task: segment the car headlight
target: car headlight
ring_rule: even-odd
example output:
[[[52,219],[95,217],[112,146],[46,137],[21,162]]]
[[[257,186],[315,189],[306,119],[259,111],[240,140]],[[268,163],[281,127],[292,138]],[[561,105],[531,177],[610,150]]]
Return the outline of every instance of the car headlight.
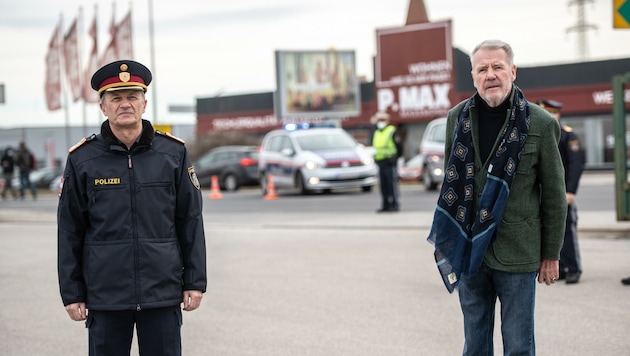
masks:
[[[316,162],[312,161],[307,161],[304,166],[305,166],[306,169],[315,169],[319,166],[318,165]]]
[[[432,155],[427,158],[428,163],[429,162],[438,162],[440,160],[440,156],[434,155]]]
[[[375,164],[374,163],[374,159],[370,157],[363,157],[362,159],[362,163],[367,166]]]

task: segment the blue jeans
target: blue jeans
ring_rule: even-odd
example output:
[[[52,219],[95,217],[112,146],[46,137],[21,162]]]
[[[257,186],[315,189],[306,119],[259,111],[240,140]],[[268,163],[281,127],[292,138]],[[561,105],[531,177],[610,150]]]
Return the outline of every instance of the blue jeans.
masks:
[[[534,315],[536,280],[537,272],[523,273],[510,273],[492,269],[483,264],[473,276],[468,278],[461,276],[458,288],[460,303],[464,318],[464,326],[465,342],[463,355],[468,356],[494,356],[493,343],[493,333],[495,317],[495,305],[498,297],[501,307],[501,327],[504,355],[535,355],[534,324]]]
[[[30,180],[30,171],[28,170],[20,170],[19,176],[20,180],[20,195],[22,199],[25,197],[25,190],[28,189],[30,190],[33,198],[36,198],[37,194],[35,187]]]

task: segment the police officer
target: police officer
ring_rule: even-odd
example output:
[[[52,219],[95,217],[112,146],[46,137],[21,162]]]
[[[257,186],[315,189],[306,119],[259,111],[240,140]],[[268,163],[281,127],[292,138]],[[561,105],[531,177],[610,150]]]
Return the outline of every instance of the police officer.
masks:
[[[584,167],[584,154],[577,136],[569,126],[561,125],[561,135],[559,143],[559,149],[565,170],[566,196],[568,207],[565,235],[560,257],[560,279],[565,279],[566,284],[573,284],[578,283],[582,273],[582,269],[577,236],[577,208],[574,202],[580,180]],[[559,101],[542,99],[537,101],[537,104],[544,108],[556,118],[556,120],[560,120],[560,109],[564,106]]]
[[[398,185],[397,164],[398,158],[402,156],[403,151],[402,140],[400,136],[396,131],[396,127],[390,124],[390,116],[384,112],[378,112],[371,118],[371,122],[376,125],[376,129],[373,135],[372,145],[375,150],[374,154],[374,158],[379,168],[380,187],[382,200],[381,208],[376,212],[395,212],[399,211],[399,192]]]
[[[200,186],[183,142],[169,135],[155,131],[149,121],[141,119],[147,104],[145,93],[152,79],[150,70],[136,61],[124,60],[107,64],[94,73],[90,85],[101,97],[100,108],[107,118],[101,126],[100,134],[87,137],[70,149],[59,192],[58,215],[58,274],[61,297],[69,317],[76,321],[86,320],[89,338],[89,355],[129,355],[135,326],[140,355],[181,355],[182,303],[184,311],[192,311],[199,307],[206,288],[206,252]]]

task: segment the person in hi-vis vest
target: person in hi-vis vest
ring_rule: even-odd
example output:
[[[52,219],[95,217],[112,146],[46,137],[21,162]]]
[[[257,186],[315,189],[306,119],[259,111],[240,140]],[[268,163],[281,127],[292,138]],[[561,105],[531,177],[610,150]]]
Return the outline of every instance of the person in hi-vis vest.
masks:
[[[396,212],[400,210],[397,168],[397,159],[402,156],[403,147],[401,136],[396,132],[396,127],[390,124],[390,116],[384,112],[378,112],[371,118],[371,122],[377,126],[373,136],[372,143],[374,150],[374,159],[379,168],[380,187],[382,200],[381,208],[376,212]]]

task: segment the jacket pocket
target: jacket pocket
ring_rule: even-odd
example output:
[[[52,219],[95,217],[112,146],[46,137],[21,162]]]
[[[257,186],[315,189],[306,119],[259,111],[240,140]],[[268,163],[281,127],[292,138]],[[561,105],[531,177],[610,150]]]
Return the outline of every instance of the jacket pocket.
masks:
[[[84,253],[84,263],[86,288],[88,292],[87,301],[89,305],[102,307],[106,305],[125,306],[134,305],[135,299],[135,280],[133,263],[134,259],[133,254],[133,248],[129,240],[125,241],[122,240],[118,241],[103,241],[91,242],[85,246]]]
[[[183,274],[183,265],[180,251],[177,239],[171,238],[169,239],[139,239],[139,281],[141,293],[141,303],[157,303],[176,300],[181,300],[182,296]]]
[[[521,152],[521,158],[517,170],[517,174],[529,174],[531,169],[536,163],[536,159],[537,145],[534,143],[525,143]]]
[[[504,265],[523,265],[535,263],[540,260],[541,252],[540,234],[541,228],[541,224],[540,219],[528,219],[523,221],[515,223],[510,223],[502,221],[497,237],[493,243],[494,254],[497,260]]]

